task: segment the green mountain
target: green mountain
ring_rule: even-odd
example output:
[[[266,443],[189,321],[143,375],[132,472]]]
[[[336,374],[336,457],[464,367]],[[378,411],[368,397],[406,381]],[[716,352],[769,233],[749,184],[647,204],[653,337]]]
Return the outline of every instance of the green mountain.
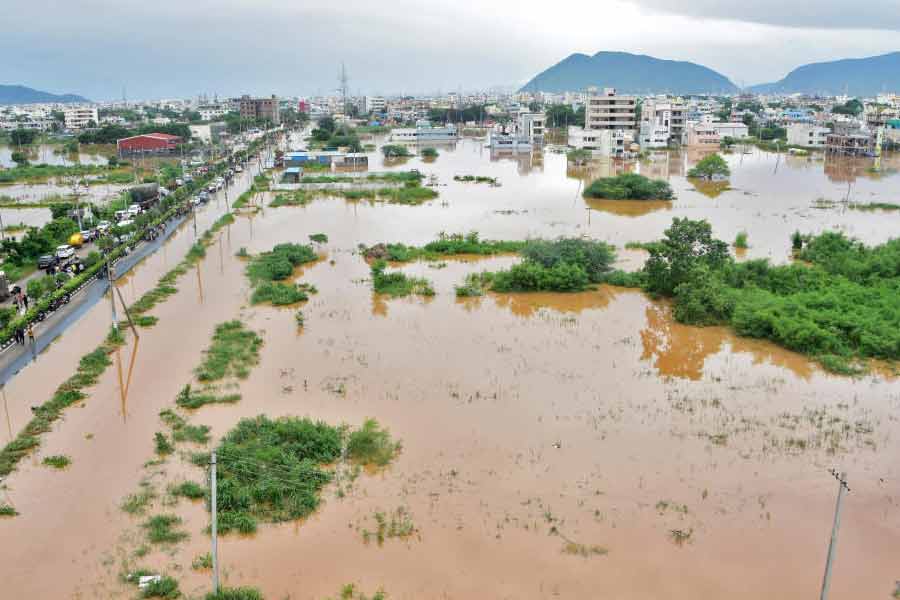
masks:
[[[59,95],[37,90],[27,87],[19,85],[4,85],[0,84],[0,105],[5,104],[53,103],[79,103],[90,102],[86,98],[72,94],[65,94]]]
[[[738,88],[726,77],[708,68],[690,62],[663,60],[644,55],[638,55],[622,52],[599,52],[594,55],[574,54],[539,74],[522,87],[522,91],[538,91],[551,92],[580,91],[590,86],[616,88],[618,92],[643,94],[656,93],[689,94],[696,93],[734,93]]]
[[[857,59],[848,59],[804,65],[793,70],[783,79],[774,83],[757,85],[750,88],[752,92],[761,94],[784,93],[799,93],[829,95],[846,95],[870,97],[884,91],[895,91],[900,89],[900,51],[883,55]]]

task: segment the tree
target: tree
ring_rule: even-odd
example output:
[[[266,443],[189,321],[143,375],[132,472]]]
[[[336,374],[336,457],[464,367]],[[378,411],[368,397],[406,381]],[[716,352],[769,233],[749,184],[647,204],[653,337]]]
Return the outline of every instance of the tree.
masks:
[[[716,153],[707,156],[700,160],[695,167],[689,170],[688,177],[693,178],[711,179],[717,176],[726,177],[730,176],[730,169],[726,161],[720,155]]]
[[[13,130],[9,133],[11,143],[17,146],[32,144],[37,136],[37,132],[34,130],[25,129],[20,127]]]
[[[27,155],[23,152],[19,151],[13,151],[11,154],[11,160],[21,167],[28,166],[29,162]]]
[[[672,224],[665,232],[665,237],[649,249],[650,255],[643,269],[647,279],[647,291],[671,297],[679,285],[688,281],[693,271],[699,267],[704,266],[713,271],[720,268],[731,260],[728,250],[728,245],[723,241],[713,238],[710,224],[704,220],[695,221],[685,218],[675,218]]]
[[[862,113],[864,109],[864,106],[860,100],[854,98],[849,100],[842,105],[838,105],[832,108],[832,113],[845,115],[856,116]]]
[[[318,122],[318,129],[325,131],[331,134],[336,130],[337,126],[335,121],[332,116],[327,116],[322,118]]]

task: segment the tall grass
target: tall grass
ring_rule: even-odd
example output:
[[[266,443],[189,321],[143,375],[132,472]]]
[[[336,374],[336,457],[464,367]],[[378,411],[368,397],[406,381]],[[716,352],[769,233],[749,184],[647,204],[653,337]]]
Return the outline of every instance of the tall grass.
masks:
[[[205,352],[205,357],[201,365],[194,370],[199,381],[204,382],[218,381],[228,376],[235,377],[242,379],[248,377],[250,368],[259,362],[259,351],[262,345],[262,338],[256,333],[246,328],[243,323],[237,320],[233,320],[216,326],[211,345]]]

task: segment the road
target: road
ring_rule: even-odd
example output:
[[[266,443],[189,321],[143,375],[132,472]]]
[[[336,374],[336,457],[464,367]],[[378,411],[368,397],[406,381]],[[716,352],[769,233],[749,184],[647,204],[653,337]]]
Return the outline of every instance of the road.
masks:
[[[26,341],[25,345],[14,344],[0,351],[0,388],[4,385],[33,360],[39,359],[41,353],[68,328],[90,310],[98,301],[102,300],[109,289],[109,281],[105,279],[93,279],[73,295],[71,301],[39,323],[34,326],[36,338],[34,348]],[[113,278],[116,279],[127,273],[142,260],[157,251],[186,219],[192,218],[191,214],[171,219],[166,225],[165,233],[152,242],[141,242],[133,252],[122,258],[115,264]],[[253,183],[249,167],[242,178],[236,176],[228,190],[228,198],[233,200]],[[212,201],[195,209],[201,212],[208,210],[213,205]],[[216,194],[226,193],[223,189]],[[119,314],[120,319],[124,319],[124,315]]]

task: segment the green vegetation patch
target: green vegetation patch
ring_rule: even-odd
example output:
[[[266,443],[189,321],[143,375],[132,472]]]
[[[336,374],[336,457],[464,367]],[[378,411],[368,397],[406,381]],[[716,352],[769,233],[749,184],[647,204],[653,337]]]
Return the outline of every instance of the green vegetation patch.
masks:
[[[172,544],[180,542],[188,538],[189,534],[176,528],[181,525],[182,519],[174,515],[163,514],[154,516],[142,524],[142,526],[146,533],[148,541],[152,544]]]
[[[166,575],[159,579],[150,582],[141,592],[141,598],[162,598],[168,600],[174,600],[181,597],[178,582],[170,576]]]
[[[259,363],[259,351],[262,345],[262,338],[255,332],[246,328],[241,321],[235,320],[217,325],[212,340],[212,344],[205,352],[205,356],[200,366],[195,369],[195,374],[200,382],[210,382],[222,380],[226,377],[246,378],[249,374],[250,368]]]
[[[319,506],[321,489],[332,480],[332,473],[324,467],[340,459],[345,438],[349,458],[360,463],[386,464],[396,451],[397,445],[375,421],[367,421],[361,429],[345,435],[345,429],[294,417],[285,417],[273,420],[263,415],[253,419],[244,419],[223,438],[217,450],[218,473],[217,478],[217,495],[219,504],[218,529],[222,534],[230,532],[251,533],[256,530],[258,522],[277,522],[302,518],[312,513]],[[208,454],[197,460],[208,460]]]
[[[613,247],[603,242],[581,238],[560,238],[556,240],[532,240],[525,243],[520,252],[525,260],[509,269],[493,273],[469,274],[464,285],[456,287],[457,296],[479,296],[487,287],[497,292],[534,292],[538,291],[571,292],[583,291],[605,280],[615,260],[615,252]]]
[[[421,259],[434,260],[451,256],[468,254],[486,256],[520,252],[525,246],[527,242],[519,241],[507,241],[481,240],[477,231],[466,234],[441,234],[438,240],[430,242],[423,247],[407,246],[403,244],[379,244],[365,249],[364,254],[367,259],[381,259],[396,262],[408,262]]]
[[[305,190],[297,190],[295,191],[278,193],[270,202],[269,206],[273,208],[284,206],[305,206],[310,203],[314,194],[313,192]]]
[[[6,504],[0,504],[0,517],[13,517],[19,515],[15,508],[10,505]]]
[[[205,497],[206,495],[207,488],[204,486],[192,481],[185,481],[172,488],[171,491],[172,495],[192,499],[200,499]]]
[[[42,461],[42,464],[56,469],[62,469],[70,465],[71,461],[70,457],[63,455],[53,455],[45,457]]]
[[[423,278],[411,277],[401,272],[386,273],[387,262],[383,260],[377,260],[370,267],[373,285],[373,290],[377,293],[397,297],[403,297],[413,294],[432,297],[435,293],[429,281]]]
[[[607,280],[612,283],[635,284],[654,294],[673,297],[675,301],[674,316],[680,322],[698,325],[728,324],[740,335],[770,340],[782,346],[815,358],[827,369],[842,374],[859,373],[861,359],[899,360],[900,354],[900,238],[870,248],[839,233],[827,232],[807,240],[794,236],[793,244],[804,263],[776,266],[763,259],[737,263],[729,256],[726,242],[714,238],[708,222],[676,218],[657,247],[650,250],[650,256],[641,272],[625,276],[615,272]]]
[[[208,386],[195,391],[190,384],[186,384],[176,397],[176,403],[179,407],[192,410],[197,409],[208,404],[232,404],[240,401],[241,395],[237,393],[225,394],[219,394],[217,389]]]
[[[650,179],[642,175],[631,173],[626,173],[617,176],[597,179],[585,189],[584,196],[588,198],[623,200],[674,200],[674,194],[670,185],[666,181]]]
[[[258,589],[249,587],[241,587],[237,588],[222,588],[216,593],[209,593],[205,596],[205,600],[263,600],[263,595]]]
[[[457,175],[453,177],[454,181],[468,183],[484,183],[489,184],[495,186],[499,184],[497,178],[486,176],[464,175]]]
[[[285,280],[291,276],[295,268],[303,264],[314,262],[318,257],[313,248],[308,245],[286,243],[277,245],[270,251],[251,258],[245,272],[253,285],[261,282]]]

